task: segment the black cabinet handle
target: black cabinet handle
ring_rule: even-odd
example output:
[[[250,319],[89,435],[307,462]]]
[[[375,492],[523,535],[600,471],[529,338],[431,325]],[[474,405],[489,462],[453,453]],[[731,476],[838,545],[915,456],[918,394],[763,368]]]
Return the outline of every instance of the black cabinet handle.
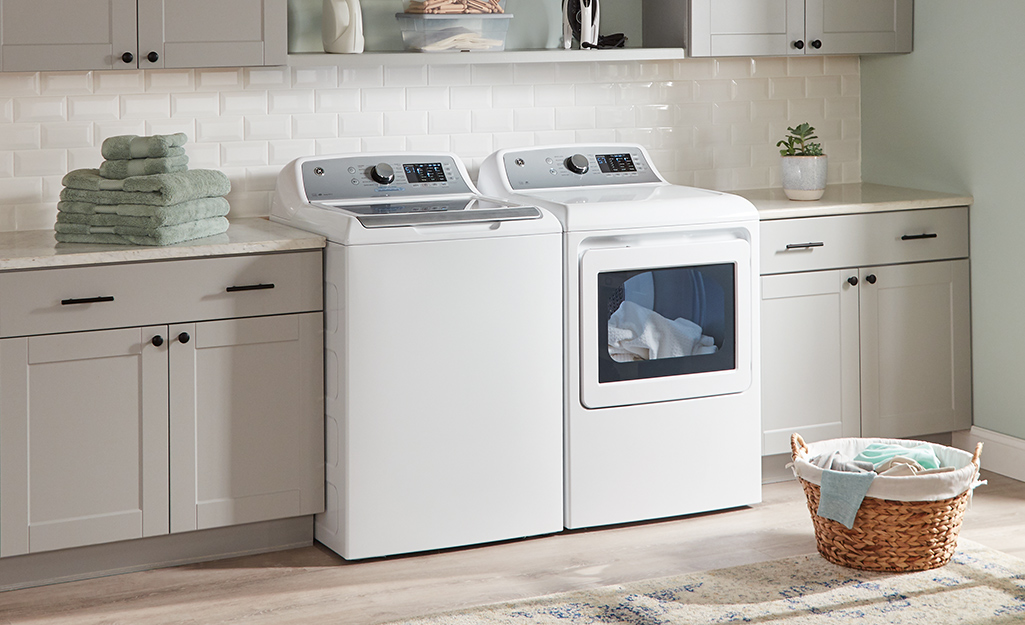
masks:
[[[811,46],[816,49],[820,49],[822,47],[822,43],[820,40],[816,39],[811,42]]]
[[[858,280],[857,276],[852,276],[847,279],[847,281],[851,286],[855,286],[858,284]]]
[[[159,55],[156,51],[152,51],[148,53],[147,57],[146,57],[148,61],[152,63],[156,63],[159,59]]]
[[[870,284],[875,284],[877,280],[877,278],[875,274],[870,274],[864,279]]]
[[[184,344],[189,342],[191,338],[189,334],[186,332],[181,332],[177,337],[179,342]]]
[[[798,40],[792,43],[793,47],[799,50],[804,49],[805,45],[803,40]]]
[[[68,305],[85,304],[107,302],[114,302],[114,296],[96,296],[98,297],[80,298],[61,299],[61,305]]]
[[[276,286],[272,283],[260,283],[262,284],[240,285],[231,286],[226,288],[226,292],[233,292],[246,291],[259,290],[272,289]]]
[[[938,233],[922,233],[924,234],[912,235],[903,235],[900,239],[904,241],[911,240],[916,240],[936,238],[938,237]]]
[[[121,57],[121,60],[125,63],[131,63],[134,61],[134,57],[133,53],[129,52],[125,52]]]
[[[159,335],[155,335],[151,340],[152,345],[159,347],[164,343],[164,341],[163,337]]]
[[[787,250],[798,249],[804,249],[824,246],[824,242],[808,242],[806,243],[797,243],[787,244],[786,247]]]

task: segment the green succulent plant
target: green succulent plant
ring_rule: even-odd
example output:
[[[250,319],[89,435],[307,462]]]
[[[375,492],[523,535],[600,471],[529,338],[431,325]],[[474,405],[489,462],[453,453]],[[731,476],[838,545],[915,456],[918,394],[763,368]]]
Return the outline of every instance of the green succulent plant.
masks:
[[[812,143],[811,140],[819,138],[813,134],[815,129],[806,122],[794,127],[788,127],[789,135],[777,142],[776,146],[781,148],[779,153],[783,156],[819,156],[823,155],[822,147],[820,143]]]

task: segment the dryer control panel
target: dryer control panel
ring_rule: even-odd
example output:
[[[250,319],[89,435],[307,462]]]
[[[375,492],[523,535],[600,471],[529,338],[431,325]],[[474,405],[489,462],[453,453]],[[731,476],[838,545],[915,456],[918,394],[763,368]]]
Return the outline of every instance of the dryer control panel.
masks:
[[[564,188],[663,182],[649,162],[646,154],[640,147],[620,144],[611,144],[602,146],[589,145],[550,147],[509,151],[504,154],[502,164],[512,189],[517,191],[550,188]]]
[[[426,197],[439,195],[464,194],[473,192],[453,158],[446,155],[396,155],[341,156],[307,160],[301,164],[302,182],[306,196],[311,203],[345,199],[368,199],[386,197]]]

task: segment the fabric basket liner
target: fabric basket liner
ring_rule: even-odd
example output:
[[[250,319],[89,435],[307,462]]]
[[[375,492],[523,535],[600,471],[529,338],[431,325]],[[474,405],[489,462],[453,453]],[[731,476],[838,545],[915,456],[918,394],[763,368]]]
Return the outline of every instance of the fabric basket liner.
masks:
[[[839,438],[810,443],[806,443],[808,452],[797,454],[790,466],[796,476],[820,487],[823,470],[807,461],[821,454],[836,451],[852,459],[873,443],[892,444],[910,448],[925,445],[931,446],[942,466],[954,466],[955,471],[913,476],[877,476],[865,496],[879,499],[897,501],[939,501],[955,497],[979,485],[976,465],[972,461],[974,454],[955,448],[919,440],[872,438]]]

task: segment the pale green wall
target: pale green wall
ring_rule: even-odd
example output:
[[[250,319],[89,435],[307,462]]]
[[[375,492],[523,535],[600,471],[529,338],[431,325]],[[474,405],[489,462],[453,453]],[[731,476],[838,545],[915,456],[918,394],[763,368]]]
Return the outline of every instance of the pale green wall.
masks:
[[[864,181],[970,194],[976,200],[970,213],[974,403],[974,425],[1025,439],[1025,28],[1025,3],[1021,0],[920,0],[915,3],[914,52],[909,55],[862,58],[862,173]]]

